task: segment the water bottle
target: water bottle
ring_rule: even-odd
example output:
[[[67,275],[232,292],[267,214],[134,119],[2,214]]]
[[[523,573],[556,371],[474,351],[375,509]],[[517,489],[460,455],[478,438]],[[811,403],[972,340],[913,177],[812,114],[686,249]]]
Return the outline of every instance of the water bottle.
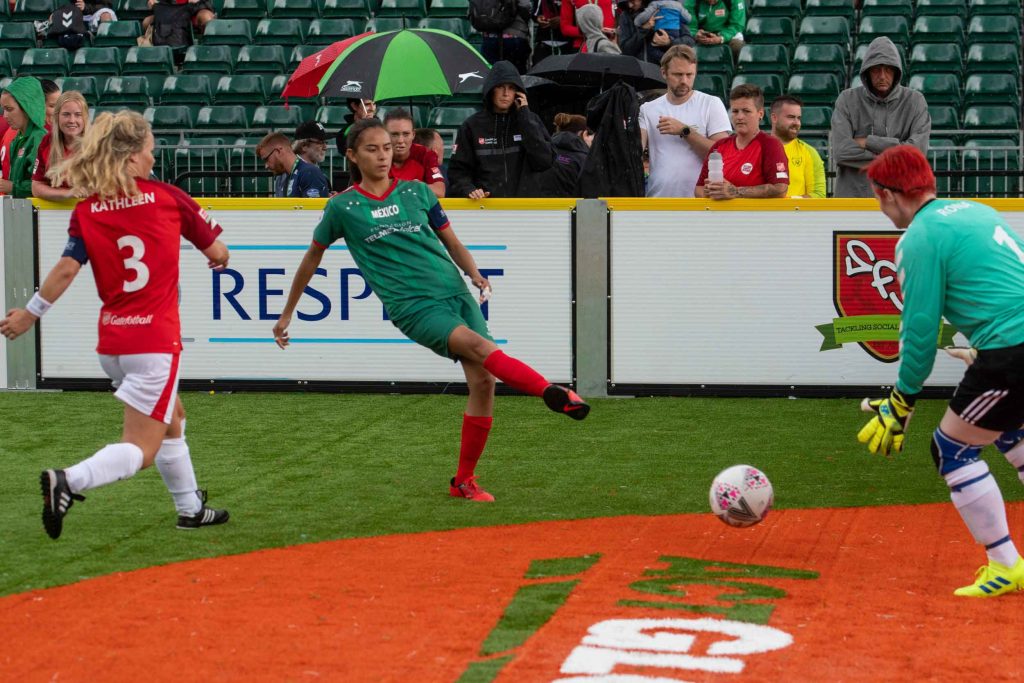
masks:
[[[717,151],[712,151],[708,158],[708,173],[707,180],[710,182],[721,182],[724,180],[723,169],[723,159],[721,154]]]

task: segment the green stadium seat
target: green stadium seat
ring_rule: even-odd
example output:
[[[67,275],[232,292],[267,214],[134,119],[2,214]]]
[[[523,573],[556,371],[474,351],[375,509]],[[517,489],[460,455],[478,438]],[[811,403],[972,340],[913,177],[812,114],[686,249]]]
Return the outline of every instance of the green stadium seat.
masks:
[[[246,107],[239,105],[217,105],[199,108],[195,127],[197,131],[228,130],[244,130],[249,128],[251,122]]]
[[[142,35],[141,25],[138,21],[120,20],[116,21],[104,22],[100,24],[92,43],[97,47],[112,46],[125,46],[129,47],[138,45],[137,39]]]
[[[443,30],[454,34],[468,41],[473,37],[474,33],[469,21],[467,19],[434,17],[426,17],[418,22],[417,28],[421,28]]]
[[[855,0],[806,0],[804,14],[804,16],[837,16],[844,17],[851,25],[854,21],[856,12]]]
[[[989,104],[1020,104],[1020,96],[1019,77],[1004,73],[971,74],[964,83],[963,100],[966,106]]]
[[[697,73],[715,73],[725,75],[730,81],[735,71],[731,49],[726,45],[720,45],[708,46],[698,45],[696,50],[699,68]]]
[[[979,171],[1018,171],[1022,168],[1018,142],[1013,138],[993,139],[978,138],[966,140],[962,168],[964,172]],[[996,195],[1017,197],[1021,190],[1019,177],[1011,176],[967,176],[963,178],[963,188],[966,196],[989,196]]]
[[[1012,15],[973,15],[970,20],[967,30],[967,39],[970,44],[981,42],[1021,44],[1020,24],[1019,17]]]
[[[783,75],[788,75],[789,69],[789,50],[788,45],[774,44],[744,44],[737,58],[737,72],[742,73],[777,73]]]
[[[15,72],[15,63],[12,57],[12,50],[5,48],[0,48],[0,77],[8,78],[13,76]],[[18,57],[18,62],[20,65],[20,54]]]
[[[759,73],[750,73],[746,74],[738,74],[733,78],[730,86],[730,90],[742,84],[751,84],[760,87],[763,92],[765,102],[769,103],[783,93],[784,82],[781,75],[777,74]]]
[[[234,104],[242,104],[253,108],[264,105],[268,101],[267,84],[262,74],[237,74],[232,76],[222,76],[218,81],[214,93],[214,100],[217,105]]]
[[[792,73],[815,72],[831,72],[845,80],[847,68],[847,53],[841,46],[834,44],[817,43],[808,44],[800,43],[794,50],[791,66]]]
[[[304,22],[294,18],[286,18],[284,19],[266,19],[260,20],[256,28],[254,38],[255,44],[282,45],[293,45],[305,43]]]
[[[910,76],[907,87],[922,93],[929,104],[936,105],[948,105],[959,108],[962,104],[961,89],[961,81],[959,75],[952,73],[921,73]]]
[[[907,17],[891,15],[872,15],[862,17],[859,25],[857,39],[859,44],[868,44],[874,39],[881,36],[885,36],[889,38],[896,44],[906,48],[910,45],[910,27]]]
[[[405,17],[409,19],[420,19],[426,16],[427,12],[426,3],[424,0],[381,0],[376,10],[376,16],[383,17]]]
[[[206,176],[180,178],[184,173],[209,172],[219,172],[227,169],[226,155],[221,147],[225,142],[222,137],[187,141],[184,146],[177,147],[172,152],[175,177],[180,179],[178,185],[193,197],[216,196],[225,193],[227,184],[226,179]]]
[[[90,123],[94,122],[96,118],[103,113],[108,113],[115,114],[118,112],[132,109],[125,105],[98,105],[89,108],[89,119]]]
[[[289,73],[294,72],[302,60],[324,49],[325,45],[296,45],[291,51],[287,70]]]
[[[54,0],[17,0],[14,7],[13,16],[23,21],[47,20],[57,7]]]
[[[183,73],[197,73],[228,74],[232,72],[235,61],[235,51],[229,45],[194,45],[187,48],[182,66]]]
[[[59,79],[56,81],[62,92],[76,91],[82,94],[90,105],[94,105],[99,103],[100,88],[99,80],[93,76],[72,76]]]
[[[30,22],[15,21],[11,22],[5,21],[0,24],[0,48],[15,49],[19,50],[34,49],[37,47],[35,30],[34,25]]]
[[[861,7],[861,12],[862,16],[873,16],[877,15],[896,16],[903,16],[909,23],[912,19],[914,15],[914,6],[912,0],[863,0]]]
[[[969,46],[966,59],[965,69],[968,74],[975,73],[1009,73],[1019,75],[1021,72],[1020,53],[1018,46],[1010,43],[976,43]]]
[[[275,74],[282,73],[287,68],[288,60],[284,47],[279,45],[246,45],[239,50],[235,67],[235,73],[257,73]]]
[[[829,148],[828,136],[817,136],[809,135],[805,136],[801,135],[801,140],[813,147],[819,154],[824,163],[826,168],[828,168]]]
[[[970,0],[969,7],[969,12],[971,16],[978,15],[1010,15],[1019,14],[1021,9],[1020,0]]]
[[[951,43],[920,43],[914,45],[911,50],[908,62],[909,73],[931,73],[936,72],[955,73],[960,76],[963,72],[962,51],[958,45]]]
[[[966,0],[917,0],[916,7],[917,16],[946,16],[950,15],[957,16],[966,21],[968,14],[968,6]]]
[[[831,106],[814,105],[810,106],[802,106],[801,121],[802,130],[809,130],[807,131],[819,130],[827,134],[831,127],[831,122],[833,111]]]
[[[269,16],[273,18],[296,18],[305,20],[307,23],[311,18],[319,16],[319,7],[316,0],[270,0]]]
[[[152,14],[152,9],[149,7],[148,0],[117,0],[115,10],[119,21],[140,21],[144,18]]]
[[[1011,131],[1015,134],[1019,133],[1020,125],[1020,112],[1018,106],[998,105],[979,105],[965,108],[963,115],[963,129],[970,131],[985,130]]]
[[[368,19],[372,14],[371,8],[367,0],[318,0],[320,11],[320,16],[324,18],[339,18]]]
[[[206,106],[213,103],[213,93],[212,76],[206,73],[183,73],[165,77],[159,103],[162,105],[173,104],[195,105]]]
[[[83,47],[75,52],[72,67],[72,75],[120,75],[122,68],[122,53],[117,47]]]
[[[352,18],[334,18],[313,20],[310,24],[307,40],[310,44],[326,45],[349,38],[358,34],[357,28]]]
[[[469,0],[432,0],[429,4],[427,11],[428,17],[448,17],[463,18],[468,15],[469,4]]]
[[[436,129],[444,134],[444,131],[457,131],[465,120],[480,110],[480,107],[462,106],[444,106],[433,108],[428,115],[427,126]]]
[[[799,27],[799,34],[800,42],[805,44],[822,43],[835,44],[845,48],[851,43],[850,23],[842,16],[826,16],[808,15],[803,18]]]
[[[339,130],[348,124],[346,118],[351,113],[347,106],[322,106],[316,111],[315,120],[323,125],[326,130],[331,131],[335,131]]]
[[[15,81],[14,77],[2,77],[0,80],[0,91],[7,89],[14,79]]]
[[[938,137],[930,137],[927,157],[932,168],[936,173],[936,185],[939,196],[948,195],[956,185],[953,178],[940,174],[945,171],[959,171],[961,166],[956,140],[952,138]]]
[[[418,23],[418,19],[399,17],[375,17],[368,20],[363,29],[364,32],[371,32],[380,33],[401,30],[407,28],[414,28]]]
[[[724,101],[728,100],[726,75],[718,73],[706,73],[702,71],[698,71],[694,81],[693,88],[701,92],[718,97]]]
[[[282,106],[263,106],[257,108],[253,115],[252,128],[258,128],[285,129],[292,132],[297,126],[310,118],[305,107],[297,106],[291,106],[287,109]]]
[[[801,0],[751,0],[747,7],[748,14],[755,16],[782,16],[789,17],[795,20],[800,18],[803,14],[803,9]]]
[[[748,19],[744,36],[746,41],[752,43],[771,43],[794,44],[796,36],[795,21],[788,17],[761,17],[755,16]]]
[[[24,51],[21,62],[16,74],[20,77],[30,75],[42,78],[56,78],[66,76],[70,73],[71,64],[69,54],[64,48],[35,48]]]
[[[834,104],[842,88],[842,82],[834,73],[826,72],[818,73],[808,72],[792,75],[789,79],[786,92],[802,99],[806,105],[823,106],[830,106]]]
[[[928,105],[928,111],[931,118],[933,131],[940,130],[958,130],[960,126],[959,115],[956,107],[949,105]]]
[[[155,131],[180,130],[190,131],[194,126],[194,120],[191,108],[184,105],[159,105],[146,108],[143,115]]]
[[[958,16],[921,16],[916,19],[913,25],[913,40],[914,44],[923,43],[954,43],[957,47],[962,46],[965,37],[963,20]]]
[[[252,27],[246,19],[237,19],[214,19],[206,24],[203,36],[203,45],[228,45],[247,46],[253,43]]]
[[[165,46],[152,46],[146,47],[138,46],[129,48],[125,56],[122,73],[131,74],[151,73],[156,74],[170,74],[174,72],[174,62],[172,48]]]
[[[120,105],[136,109],[144,109],[152,104],[149,92],[149,80],[143,76],[111,76],[105,81],[100,94],[100,104],[105,106],[112,105]]]
[[[269,9],[267,0],[223,0],[223,5],[217,15],[227,20],[238,19],[261,19],[267,15]]]

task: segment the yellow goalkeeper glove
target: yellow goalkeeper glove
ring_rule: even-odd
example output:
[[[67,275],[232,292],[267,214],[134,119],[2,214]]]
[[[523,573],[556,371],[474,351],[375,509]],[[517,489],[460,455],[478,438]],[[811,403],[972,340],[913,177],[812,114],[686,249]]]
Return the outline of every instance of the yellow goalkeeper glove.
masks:
[[[886,399],[864,399],[861,404],[862,410],[876,414],[858,433],[858,441],[867,444],[871,453],[881,453],[888,456],[891,451],[898,453],[902,451],[905,431],[913,412],[913,407],[916,397],[906,397],[895,388]]]

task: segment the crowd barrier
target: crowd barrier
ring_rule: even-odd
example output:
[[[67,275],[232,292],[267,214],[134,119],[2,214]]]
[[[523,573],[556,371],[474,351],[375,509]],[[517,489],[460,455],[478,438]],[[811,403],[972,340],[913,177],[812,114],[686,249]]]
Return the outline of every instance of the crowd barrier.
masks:
[[[443,200],[452,224],[494,286],[494,296],[484,309],[493,336],[507,353],[524,359],[554,381],[574,383],[584,395],[855,396],[889,385],[895,379],[901,302],[892,261],[898,234],[872,200],[740,200],[721,204],[700,200],[611,199],[605,200]],[[333,244],[300,304],[290,332],[295,343],[284,352],[273,343],[271,330],[323,207],[324,200],[199,199],[221,225],[232,255],[228,271],[213,273],[190,245],[182,243],[183,387],[229,389],[403,391],[438,392],[461,386],[459,367],[406,340],[390,322],[342,243]],[[38,327],[38,335],[0,345],[6,363],[0,372],[0,387],[74,389],[107,386],[94,352],[99,304],[88,266]],[[62,252],[70,205],[3,199],[0,273],[5,283],[5,308],[23,304]],[[939,353],[927,391],[946,396],[962,375],[962,364]],[[983,200],[1003,212],[1015,230],[1024,233],[1024,200]],[[952,327],[936,330],[936,345],[966,342]]]

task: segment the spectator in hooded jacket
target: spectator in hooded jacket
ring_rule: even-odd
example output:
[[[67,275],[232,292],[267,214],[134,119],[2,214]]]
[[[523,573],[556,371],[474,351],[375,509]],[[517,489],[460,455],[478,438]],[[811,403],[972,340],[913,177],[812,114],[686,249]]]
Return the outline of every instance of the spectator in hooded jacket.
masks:
[[[554,118],[555,132],[551,140],[555,155],[555,161],[550,169],[539,174],[533,184],[538,188],[537,196],[546,197],[580,197],[579,177],[589,154],[594,135],[587,127],[587,121],[584,116],[559,112]]]
[[[602,30],[610,38],[615,32],[615,22],[612,5],[612,0],[563,0],[561,5],[560,28],[563,36],[571,40],[573,51],[585,51],[584,43],[585,37],[576,21],[576,10],[584,5],[595,4],[602,11]]]
[[[899,52],[891,40],[885,36],[876,38],[869,44],[861,66],[860,79],[863,87],[851,87],[840,94],[836,102],[830,135],[830,146],[838,168],[832,196],[870,198],[875,195],[863,169],[887,148],[908,143],[926,153],[932,124],[924,96],[919,92],[900,85],[903,70]]]
[[[585,47],[583,51],[590,53],[621,54],[620,48],[614,41],[617,35],[604,32],[602,24],[603,16],[600,8],[593,4],[587,4],[576,9],[576,22],[585,39]]]
[[[10,127],[18,132],[11,142],[8,152],[10,160],[10,178],[0,180],[0,192],[11,195],[16,198],[27,198],[32,196],[32,173],[40,142],[45,135],[46,115],[46,107],[43,90],[38,79],[29,76],[15,79],[0,95],[0,108]]]
[[[554,159],[550,138],[540,118],[530,110],[521,77],[512,64],[506,61],[499,61],[494,64],[485,81],[483,91],[484,109],[466,119],[458,131],[454,151],[449,164],[450,196],[477,199],[488,197],[520,197],[520,186],[524,176],[549,169]]]

